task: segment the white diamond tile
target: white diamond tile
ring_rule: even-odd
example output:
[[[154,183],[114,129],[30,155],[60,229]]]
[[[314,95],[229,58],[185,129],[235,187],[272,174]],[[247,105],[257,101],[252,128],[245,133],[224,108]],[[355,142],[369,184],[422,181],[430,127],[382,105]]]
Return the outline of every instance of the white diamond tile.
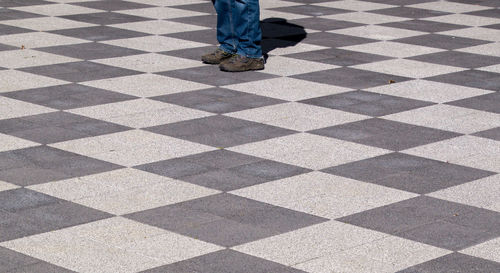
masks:
[[[157,36],[147,36],[143,37],[121,39],[106,41],[101,42],[106,44],[118,46],[126,47],[149,52],[157,52],[174,50],[199,47],[208,46],[209,44],[195,42],[179,39],[169,37]]]
[[[380,40],[390,40],[415,36],[426,34],[422,32],[396,28],[374,25],[368,25],[366,26],[362,26],[329,31],[328,32],[341,34],[373,39]]]
[[[358,12],[344,13],[325,16],[321,16],[321,18],[330,19],[340,20],[358,23],[365,24],[371,24],[376,25],[385,23],[405,21],[408,18],[401,17],[391,16],[372,13],[366,12],[360,11],[362,12]]]
[[[273,56],[268,59],[265,68],[265,73],[267,73],[282,76],[288,76],[313,72],[331,69],[338,68],[338,66],[327,64],[296,59],[279,56]]]
[[[459,137],[430,144],[406,150],[403,152],[410,154],[442,161],[495,172],[500,172],[500,145],[498,141],[466,135]]]
[[[53,264],[79,272],[137,272],[216,251],[222,248],[217,246],[129,220],[117,217],[69,228],[50,232],[1,243],[0,245],[13,250]],[[151,248],[140,247],[149,244]]]
[[[104,59],[93,60],[93,62],[104,64],[112,66],[120,67],[143,72],[147,72],[152,73],[172,70],[190,68],[194,67],[203,66],[201,62],[192,60],[159,54],[153,53],[144,54],[120,57]]]
[[[500,238],[496,238],[496,239],[491,240],[464,250],[460,251],[462,253],[473,256],[493,261],[500,263],[500,258],[498,254],[499,252],[500,254]]]
[[[0,78],[2,79],[0,82],[0,93],[16,91],[27,89],[38,88],[52,86],[60,85],[68,83],[68,82],[52,78],[19,71],[13,70],[2,70],[0,73]]]
[[[388,41],[381,41],[379,42],[357,45],[342,47],[340,49],[350,50],[355,51],[374,54],[382,55],[392,57],[403,58],[433,53],[439,52],[444,50],[440,49],[422,46],[400,43]]]
[[[407,123],[444,130],[467,134],[482,131],[500,126],[500,115],[498,114],[454,106],[438,104],[389,115],[382,118]]]
[[[95,9],[83,7],[61,3],[58,4],[42,5],[25,6],[17,7],[12,7],[11,9],[49,16],[60,16],[80,14],[86,14],[91,13],[102,12],[102,10]],[[62,2],[60,1],[53,1],[56,2]]]
[[[426,20],[438,22],[456,24],[460,25],[473,26],[482,26],[487,25],[496,24],[500,23],[500,19],[496,18],[485,17],[465,14],[449,14],[451,15],[446,15],[434,17],[426,18]]]
[[[378,3],[374,3],[362,1],[352,0],[342,0],[340,1],[335,1],[320,3],[315,4],[315,5],[333,8],[350,10],[355,11],[365,11],[396,7],[393,5],[384,4]]]
[[[300,264],[293,266],[296,268],[311,272],[325,273],[330,272],[344,272],[348,273],[363,272],[378,272],[391,273],[452,253],[451,251],[404,239],[393,236],[385,238],[330,255],[331,256],[322,257]]]
[[[141,74],[129,76],[121,77],[99,80],[80,83],[80,84],[103,89],[109,90],[120,93],[140,97],[150,97],[176,93],[210,88],[211,86],[189,81],[163,76],[152,74]]]
[[[474,28],[469,28],[440,32],[439,34],[457,37],[463,37],[472,39],[476,39],[489,41],[500,42],[500,30],[496,29],[487,28],[481,27],[472,27]]]
[[[1,144],[0,148],[0,152],[25,148],[41,145],[38,143],[26,140],[16,137],[0,133],[0,142]]]
[[[19,48],[23,47],[28,49],[31,48],[37,48],[55,46],[67,45],[72,44],[85,43],[90,42],[87,40],[79,39],[56,34],[44,32],[28,32],[30,33],[25,33],[6,35],[2,36],[2,43],[13,46]]]
[[[0,97],[0,116],[3,119],[16,118],[25,116],[34,115],[52,112],[57,111],[54,109],[38,105],[17,100],[4,97]]]
[[[0,58],[2,61],[1,66],[14,69],[18,68],[38,66],[56,64],[63,63],[80,61],[80,59],[77,59],[54,54],[47,53],[29,49],[24,50],[17,50],[13,52],[9,51],[0,51]]]
[[[498,194],[500,191],[500,174],[495,175],[480,179],[460,185],[452,187],[428,194],[430,196],[450,201],[469,205],[500,212],[500,195]]]
[[[68,112],[102,120],[135,128],[142,128],[191,119],[205,117],[209,116],[214,114],[206,112],[171,104],[140,98],[142,99],[131,100],[94,106],[68,110]]]
[[[365,90],[382,94],[408,98],[418,100],[429,101],[437,103],[442,103],[478,96],[495,92],[486,90],[456,85],[429,81],[418,79],[416,80],[408,81],[365,89]]]
[[[109,26],[113,27],[146,33],[159,35],[189,31],[193,31],[209,29],[208,27],[197,26],[193,25],[174,22],[161,20],[156,20],[152,21],[145,21],[128,23],[116,24]]]
[[[177,9],[168,7],[153,7],[149,8],[137,9],[117,11],[115,12],[119,13],[137,16],[145,17],[155,19],[169,19],[183,17],[190,17],[195,16],[208,15],[205,13],[185,10],[181,9]]]
[[[43,193],[86,206],[117,215],[121,215],[154,208],[193,199],[207,196],[219,192],[207,188],[134,169],[122,169],[101,174],[42,184],[33,186],[29,188]]]
[[[369,118],[368,116],[360,115],[337,110],[294,102],[290,102],[247,110],[226,114],[229,116],[237,118],[244,119],[299,131],[307,131],[361,120]]]
[[[352,90],[348,88],[316,83],[292,78],[280,77],[282,78],[277,78],[246,83],[223,86],[226,88],[248,93],[280,99],[292,101],[296,101],[311,98],[341,93]]]
[[[214,148],[162,135],[152,133],[140,130],[133,130],[123,132],[105,135],[96,137],[86,138],[52,144],[50,146],[64,150],[92,157],[124,166],[130,167],[153,162],[214,150]]]
[[[331,219],[334,219],[377,207],[386,205],[418,196],[418,195],[373,184],[319,172],[313,172],[304,174],[233,191],[231,193],[244,197],[286,208]]]
[[[330,221],[283,234],[237,246],[232,248],[238,251],[255,256],[287,265],[295,265],[316,258],[327,256],[328,255],[389,236],[386,234],[334,221]]]
[[[401,59],[396,59],[394,60],[390,60],[352,66],[354,68],[373,71],[383,73],[401,76],[405,77],[418,78],[424,78],[438,75],[445,74],[462,71],[467,69],[464,68],[442,65],[423,62],[411,60]]]
[[[321,136],[313,135],[306,133],[300,133],[253,143],[246,144],[230,148],[229,150],[294,165],[317,170],[333,166],[364,159],[388,153],[388,150],[381,149],[354,143]]]
[[[2,24],[8,25],[40,31],[49,31],[65,29],[78,28],[96,26],[96,24],[85,23],[67,19],[56,17],[38,17],[34,18],[31,18],[19,20],[10,20],[2,21]]]

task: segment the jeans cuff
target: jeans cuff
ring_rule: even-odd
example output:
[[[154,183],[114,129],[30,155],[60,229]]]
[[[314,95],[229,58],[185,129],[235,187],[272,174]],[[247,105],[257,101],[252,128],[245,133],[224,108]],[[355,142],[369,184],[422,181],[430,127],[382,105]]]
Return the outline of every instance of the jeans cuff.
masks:
[[[219,48],[220,49],[225,52],[230,54],[234,54],[237,52],[234,50],[229,49],[223,45],[220,45]]]

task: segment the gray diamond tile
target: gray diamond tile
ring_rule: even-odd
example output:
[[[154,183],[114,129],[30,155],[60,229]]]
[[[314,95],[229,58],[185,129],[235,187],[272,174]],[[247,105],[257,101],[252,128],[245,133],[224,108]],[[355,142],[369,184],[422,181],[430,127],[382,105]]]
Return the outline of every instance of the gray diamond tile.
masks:
[[[0,153],[0,180],[14,184],[24,186],[37,184],[80,176],[94,174],[121,168],[121,166],[98,160],[72,153],[45,146],[34,147]]]
[[[217,22],[216,16],[210,15],[203,15],[199,16],[194,16],[186,17],[172,18],[167,20],[170,21],[182,23],[189,24],[206,27],[207,26],[216,26],[216,20]]]
[[[447,83],[471,87],[496,91],[500,91],[500,74],[498,73],[484,71],[474,70],[467,70],[465,71],[457,72],[448,74],[440,75],[428,78],[426,79],[428,80]]]
[[[363,24],[346,21],[330,19],[320,18],[303,18],[301,19],[296,19],[288,21],[289,24],[293,24],[304,28],[316,30],[325,31],[340,29],[353,27],[362,26]]]
[[[17,273],[26,273],[30,272],[45,273],[59,272],[64,273],[74,272],[45,262],[23,254],[10,250],[6,248],[0,247],[0,257],[3,257],[0,261],[0,272]]]
[[[59,199],[27,189],[22,188],[0,192],[0,214],[5,214],[0,221],[0,241],[5,241],[40,233],[103,219],[112,215]],[[16,224],[20,225],[17,230]]]
[[[0,45],[0,51],[12,50],[17,49],[19,48],[17,48],[12,46],[1,44]]]
[[[386,15],[410,18],[426,18],[436,16],[446,15],[450,14],[450,13],[439,11],[423,9],[407,7],[395,7],[393,8],[381,9],[370,11],[369,12]]]
[[[408,239],[443,248],[456,251],[478,244],[497,237],[500,234],[495,234],[476,229],[453,224],[443,221],[437,221],[429,224],[425,224],[414,229],[397,234],[397,235]]]
[[[500,263],[479,258],[459,253],[452,253],[424,263],[416,265],[398,272],[399,273],[447,273],[451,272],[458,273],[493,273],[500,272]]]
[[[486,171],[458,165],[399,153],[392,153],[384,155],[329,168],[322,171],[332,174],[403,190],[423,194],[458,185],[489,176],[493,175],[493,172]]]
[[[298,59],[311,61],[342,66],[350,66],[367,63],[382,61],[391,59],[391,57],[347,50],[334,48],[328,48],[330,49],[325,49],[305,52],[290,54],[284,56]]]
[[[215,10],[212,4],[207,1],[207,2],[202,3],[198,3],[183,5],[176,5],[172,7],[178,9],[179,9],[192,11],[204,13],[208,13],[215,14]]]
[[[210,196],[128,215],[127,218],[144,223],[217,244],[225,246],[232,246],[294,230],[326,221],[326,219],[319,217],[278,207],[225,193]]]
[[[497,93],[492,93],[484,95],[469,98],[455,101],[447,103],[448,104],[468,108],[491,112],[495,113],[500,114],[500,92],[495,92]]]
[[[491,25],[483,26],[485,28],[500,29],[500,24],[495,24]]]
[[[306,38],[301,41],[303,43],[316,45],[330,47],[342,47],[369,43],[378,41],[377,40],[340,34],[325,32],[317,32],[315,33],[308,34]],[[295,39],[294,37],[290,39]]]
[[[0,24],[0,36],[2,35],[6,35],[23,33],[32,32],[33,30],[23,28],[7,25]]]
[[[216,37],[216,31],[212,29],[207,29],[209,30],[201,30],[185,32],[180,32],[168,34],[163,35],[163,36],[176,38],[179,39],[197,42],[202,43],[210,44],[214,45],[214,46],[218,44]]]
[[[138,16],[124,14],[112,12],[103,12],[101,13],[97,13],[81,14],[62,16],[60,17],[63,18],[78,21],[89,23],[104,25],[127,23],[145,21],[151,20],[151,18],[142,17]]]
[[[310,171],[310,170],[269,160],[262,159],[224,150],[217,150],[217,151],[152,163],[144,165],[138,166],[136,168],[153,173],[178,179],[199,185],[223,191],[229,191],[270,181],[297,175]]]
[[[432,33],[452,30],[464,28],[467,28],[467,26],[461,25],[453,24],[438,22],[423,20],[415,19],[413,20],[404,21],[398,22],[394,22],[382,24],[380,25],[384,26],[398,28]]]
[[[169,55],[167,56],[172,56],[189,59],[199,61],[201,61],[201,56],[208,53],[208,52],[212,52],[217,49],[217,46],[208,46],[192,48],[175,50],[160,52],[158,53],[160,54]]]
[[[83,39],[93,41],[95,42],[100,41],[131,38],[137,37],[148,36],[149,34],[140,32],[122,29],[113,27],[105,26],[95,26],[91,27],[77,28],[71,29],[67,29],[52,31],[52,33]],[[66,47],[75,46],[80,47],[79,50],[88,50],[92,49],[89,45],[94,45],[97,52],[100,52],[97,50],[108,50],[112,48],[111,46],[103,47],[106,45],[93,43],[92,44],[74,45],[70,45]],[[132,49],[126,49],[130,52],[140,52],[140,51]],[[103,57],[101,58],[110,57],[114,57],[112,53],[108,56]],[[133,55],[132,53],[127,55]]]
[[[494,0],[473,0],[473,3],[478,5],[490,7],[500,7],[500,3],[498,1]],[[451,2],[455,2],[459,3],[470,4],[471,2],[471,0],[448,0]]]
[[[408,58],[406,59],[410,59],[425,62],[459,67],[470,68],[476,68],[498,64],[500,63],[500,57],[491,56],[476,54],[462,52],[450,51],[441,52],[428,54]]]
[[[73,4],[76,5],[89,8],[110,11],[134,9],[153,7],[150,5],[142,4],[137,2],[133,2],[118,0],[103,0],[99,1],[87,1],[76,3]]]
[[[474,135],[486,138],[488,138],[500,141],[500,127],[496,127],[498,128],[495,128],[484,131],[479,132],[474,134]]]
[[[0,8],[0,22],[3,20],[8,20],[23,19],[39,17],[42,17],[42,15],[38,14],[20,11],[16,10],[8,9],[4,9]]]
[[[38,88],[4,93],[3,96],[40,105],[57,109],[63,110],[98,105],[135,99],[137,97],[110,91],[77,84],[68,84],[66,85],[62,85]]]
[[[496,9],[490,9],[477,11],[466,13],[466,14],[478,16],[489,17],[496,18],[500,18],[500,10],[495,8]],[[500,3],[499,3],[497,7],[500,6]]]
[[[40,66],[20,69],[22,71],[54,78],[72,82],[80,82],[96,80],[131,75],[141,74],[141,72],[106,65],[85,61],[80,62],[64,63],[60,64]]]
[[[383,116],[388,114],[401,112],[432,105],[433,103],[410,99],[362,91],[351,91],[353,92],[348,92],[321,97],[309,99],[300,102],[304,103],[329,108],[372,116]]]
[[[41,5],[50,4],[52,3],[47,1],[41,0],[2,0],[0,3],[0,7],[17,7],[33,5]]]
[[[229,74],[209,66],[200,66],[202,67],[197,67],[185,69],[170,71],[159,73],[161,75],[192,81],[215,86],[221,86],[253,81],[260,80],[268,79],[277,77],[277,76],[259,72],[249,72],[237,74]]]
[[[103,121],[63,112],[54,112],[50,113],[4,120],[0,120],[0,132],[44,144],[48,144],[76,139],[125,131],[131,129],[127,127]],[[17,124],[13,127],[11,124]]]
[[[487,210],[424,196],[414,198],[410,199],[388,205],[337,219],[339,221],[366,228],[383,232],[394,235],[401,236],[401,234],[426,225],[434,223],[436,225],[447,223],[448,219],[461,215],[465,215],[483,212]],[[466,229],[468,224],[465,219],[464,221],[454,223]],[[425,239],[428,236],[433,236],[432,233],[427,234],[423,233],[419,240]],[[471,233],[481,229],[472,229]],[[445,238],[436,238],[436,240],[442,240]],[[491,234],[483,230],[483,233]]]
[[[340,68],[297,75],[291,76],[294,78],[340,86],[355,89],[362,89],[389,84],[391,81],[396,82],[401,82],[409,80],[409,78],[375,72],[344,67],[346,68]]]
[[[152,99],[182,106],[219,114],[245,110],[260,107],[281,103],[285,101],[247,93],[221,88],[211,88],[202,90],[178,93],[150,98]]]
[[[202,118],[146,128],[144,129],[156,133],[183,139],[216,147],[228,147],[287,135],[295,133],[295,131],[258,123],[222,116],[210,116],[212,117]]]
[[[320,6],[312,5],[297,5],[295,6],[275,8],[269,9],[271,10],[283,12],[298,14],[309,16],[320,16],[338,14],[351,12],[353,11],[342,9],[332,8]]]
[[[398,151],[447,139],[459,136],[460,134],[429,128],[375,118],[320,129],[308,132],[311,133],[331,137],[376,147]]]
[[[219,150],[214,152],[157,162],[136,167],[137,168],[146,171],[182,180],[198,185],[223,191],[229,191],[262,183],[301,174],[311,170],[269,160],[260,159],[255,157],[229,152],[225,150]],[[213,157],[215,162],[207,162],[207,157]],[[234,162],[228,162],[233,158]],[[221,157],[227,157],[223,160]]]
[[[424,35],[416,36],[393,40],[393,42],[397,42],[416,45],[438,48],[452,50],[469,47],[490,43],[489,41],[459,37],[437,34],[426,34]]]
[[[143,271],[143,273],[190,273],[194,272],[215,273],[246,273],[250,271],[253,273],[267,273],[271,272],[276,273],[306,273],[303,271],[285,266],[277,263],[231,250],[222,250],[217,252],[212,253],[197,257],[187,260],[149,270]]]
[[[498,213],[476,208],[427,197],[418,197],[411,199],[363,212],[342,218],[337,220],[344,222],[387,233],[412,240],[451,250],[460,250],[479,243],[498,237],[498,232],[490,232],[474,225],[474,222],[469,222],[468,219],[462,219],[452,222],[454,218],[463,215],[469,215],[485,213],[495,213],[487,218],[487,225],[493,226],[499,224],[494,219],[498,219]]]

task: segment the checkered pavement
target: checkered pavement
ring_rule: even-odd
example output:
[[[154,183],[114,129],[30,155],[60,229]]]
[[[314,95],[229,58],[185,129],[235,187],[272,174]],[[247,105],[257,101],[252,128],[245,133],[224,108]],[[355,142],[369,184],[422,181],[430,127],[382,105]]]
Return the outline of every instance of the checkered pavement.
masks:
[[[0,0],[0,272],[79,272],[266,273],[297,272],[326,273],[441,272],[492,273],[500,270],[500,0],[261,0],[265,52],[269,55],[265,71],[228,74],[199,61],[200,55],[215,48],[215,13],[209,0]]]

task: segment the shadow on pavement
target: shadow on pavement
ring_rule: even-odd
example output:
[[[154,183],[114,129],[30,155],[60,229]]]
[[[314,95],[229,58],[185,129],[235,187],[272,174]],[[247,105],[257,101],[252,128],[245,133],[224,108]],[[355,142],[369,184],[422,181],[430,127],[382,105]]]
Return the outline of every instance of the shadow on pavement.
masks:
[[[280,18],[268,18],[261,21],[261,26],[263,34],[262,46],[264,58],[267,60],[269,54],[273,49],[295,46],[308,36],[305,30],[302,26],[290,23],[286,19]]]

